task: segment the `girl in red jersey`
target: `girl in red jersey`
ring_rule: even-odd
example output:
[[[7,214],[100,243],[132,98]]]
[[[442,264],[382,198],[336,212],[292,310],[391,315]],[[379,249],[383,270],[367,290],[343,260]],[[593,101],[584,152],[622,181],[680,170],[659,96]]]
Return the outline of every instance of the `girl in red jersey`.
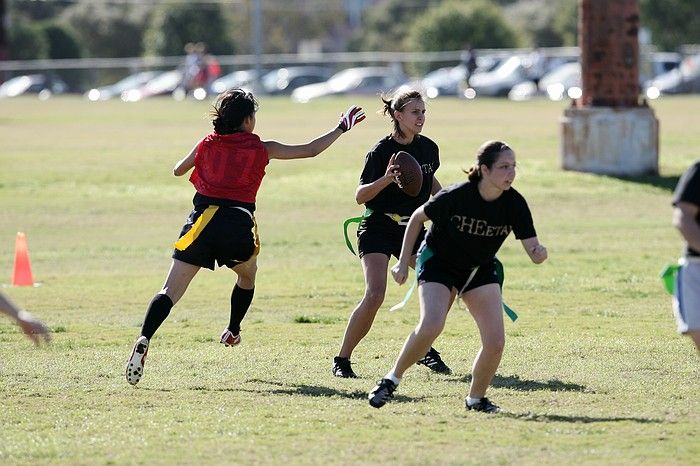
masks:
[[[305,144],[291,145],[269,140],[263,141],[254,133],[258,104],[252,94],[238,89],[232,89],[218,96],[212,115],[214,131],[202,139],[174,168],[174,175],[181,176],[193,169],[190,179],[196,190],[193,201],[194,207],[175,245],[172,263],[162,290],[153,298],[147,310],[142,328],[126,366],[126,377],[129,384],[136,385],[142,376],[150,339],[185,292],[189,284],[202,266],[214,270],[216,264],[229,267],[238,275],[231,296],[231,314],[229,324],[219,340],[228,347],[241,343],[240,324],[252,301],[257,268],[256,261],[259,244],[254,216],[256,196],[270,159],[292,159],[313,157],[324,151],[344,133],[366,117],[360,107],[352,106],[343,114],[337,127]]]

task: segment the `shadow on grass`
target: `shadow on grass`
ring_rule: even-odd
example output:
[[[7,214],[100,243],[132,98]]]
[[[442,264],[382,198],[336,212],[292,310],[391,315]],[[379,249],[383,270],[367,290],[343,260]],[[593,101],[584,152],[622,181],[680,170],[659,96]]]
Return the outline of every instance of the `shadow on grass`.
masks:
[[[603,422],[620,422],[627,421],[645,424],[655,423],[656,424],[664,422],[660,419],[633,417],[600,417],[578,416],[571,416],[547,414],[525,413],[511,413],[502,411],[497,415],[519,420],[539,422],[556,422],[579,423],[585,424]]]
[[[681,176],[667,176],[645,175],[643,176],[632,176],[628,177],[612,176],[610,177],[623,181],[652,186],[663,189],[670,192],[673,192]]]
[[[333,388],[322,386],[304,385],[306,384],[295,385],[257,379],[249,379],[244,382],[255,384],[262,384],[267,386],[258,389],[242,387],[230,388],[213,388],[202,386],[196,386],[188,387],[189,390],[207,392],[242,392],[265,395],[283,395],[306,396],[324,398],[339,397],[353,399],[367,400],[368,392],[360,390],[340,390]],[[399,402],[411,402],[420,400],[424,397],[410,397],[401,395],[397,395],[392,399],[392,403]],[[144,388],[147,390],[168,391],[173,391],[173,389],[158,388],[159,389]]]
[[[521,391],[539,391],[543,390],[556,391],[578,391],[582,392],[586,390],[585,386],[578,384],[564,382],[555,379],[551,379],[547,381],[523,380],[517,375],[505,376],[496,374],[494,377],[491,385],[496,388],[504,388]],[[461,382],[470,383],[472,378],[470,374],[460,379]]]

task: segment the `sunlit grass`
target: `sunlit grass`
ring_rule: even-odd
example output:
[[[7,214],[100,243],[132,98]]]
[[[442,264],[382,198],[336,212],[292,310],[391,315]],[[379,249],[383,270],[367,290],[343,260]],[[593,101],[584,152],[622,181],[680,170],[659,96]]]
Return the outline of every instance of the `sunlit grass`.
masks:
[[[0,320],[0,385],[4,397],[0,426],[0,464],[240,463],[245,464],[571,464],[693,464],[698,458],[699,361],[688,340],[676,335],[669,301],[657,276],[660,268],[680,255],[682,242],[670,224],[670,196],[678,176],[698,155],[700,118],[698,97],[664,98],[652,104],[660,122],[660,176],[627,180],[559,170],[559,120],[566,103],[438,100],[429,102],[425,133],[439,144],[442,166],[436,175],[444,185],[462,180],[477,147],[486,139],[505,139],[516,149],[519,171],[515,186],[529,200],[539,237],[551,254],[547,264],[532,266],[518,242],[509,239],[499,255],[506,267],[505,300],[521,317],[507,326],[506,354],[489,394],[506,413],[485,417],[463,410],[471,363],[480,343],[473,322],[462,306],[455,306],[436,345],[456,374],[442,378],[417,367],[408,372],[393,402],[380,410],[371,409],[364,398],[376,380],[388,370],[417,318],[416,298],[401,312],[386,311],[403,297],[406,289],[392,284],[372,330],[352,357],[360,379],[342,380],[330,376],[331,359],[338,352],[347,317],[364,291],[359,261],[344,248],[342,220],[362,212],[353,197],[366,151],[391,128],[378,113],[379,98],[358,98],[369,118],[315,160],[270,163],[258,200],[257,218],[263,243],[255,299],[243,327],[243,344],[224,349],[217,338],[228,320],[229,293],[235,277],[230,271],[202,272],[152,341],[145,377],[135,390],[125,382],[122,371],[147,305],[166,275],[173,242],[189,211],[193,192],[186,178],[172,177],[172,167],[211,126],[206,117],[209,103],[158,99],[132,105],[116,102],[91,103],[75,98],[3,100],[0,109],[0,197],[4,208],[0,231],[1,283],[10,283],[16,231],[27,233],[36,288],[3,288],[11,297],[47,322],[54,332],[51,346],[34,349],[8,320]],[[352,100],[340,97],[297,106],[284,99],[262,97],[257,130],[263,138],[300,143],[332,127]]]

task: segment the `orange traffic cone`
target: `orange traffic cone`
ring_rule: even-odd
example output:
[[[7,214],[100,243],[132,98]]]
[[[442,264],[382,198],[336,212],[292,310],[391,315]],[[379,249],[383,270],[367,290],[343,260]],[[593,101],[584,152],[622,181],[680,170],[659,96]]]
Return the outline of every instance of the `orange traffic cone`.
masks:
[[[33,286],[34,284],[29,258],[27,240],[25,233],[18,232],[16,239],[16,246],[14,266],[12,281],[12,286]]]

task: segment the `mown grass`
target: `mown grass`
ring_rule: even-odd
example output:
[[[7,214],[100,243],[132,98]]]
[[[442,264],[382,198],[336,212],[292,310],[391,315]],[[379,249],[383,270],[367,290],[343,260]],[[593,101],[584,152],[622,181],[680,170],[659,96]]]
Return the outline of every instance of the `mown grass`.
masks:
[[[379,98],[360,99],[370,117],[317,159],[271,163],[258,200],[258,221],[263,242],[256,296],[244,326],[242,346],[222,349],[217,336],[228,320],[228,299],[234,275],[225,270],[201,273],[153,340],[144,378],[135,390],[125,382],[122,370],[149,300],[162,284],[170,259],[171,246],[190,208],[192,189],[186,179],[171,176],[172,165],[210,128],[207,103],[153,99],[133,106],[118,102],[90,103],[73,98],[4,100],[0,108],[0,199],[4,208],[0,231],[2,283],[10,282],[15,232],[27,232],[36,287],[2,290],[53,327],[53,344],[34,349],[8,320],[0,320],[0,381],[3,400],[0,421],[0,464],[375,464],[385,462],[401,464],[692,464],[698,462],[699,361],[688,340],[676,335],[669,302],[657,277],[662,265],[678,257],[683,243],[670,225],[670,196],[678,177],[700,152],[700,98],[665,98],[652,104],[660,121],[660,176],[625,179],[562,171],[559,167],[559,121],[565,104],[540,101],[518,104],[499,100],[431,101],[425,133],[440,144],[442,164],[437,176],[444,185],[461,180],[479,144],[489,138],[505,139],[516,149],[520,171],[516,186],[529,200],[540,239],[549,248],[550,260],[539,268],[531,264],[516,241],[509,239],[499,255],[506,267],[505,299],[521,316],[516,323],[507,323],[507,351],[489,394],[505,411],[498,416],[485,416],[463,410],[472,359],[479,345],[475,326],[462,307],[455,306],[436,345],[456,374],[441,378],[419,367],[407,373],[394,401],[378,411],[367,406],[366,393],[391,365],[418,314],[415,298],[403,312],[386,312],[406,290],[390,284],[385,307],[353,358],[360,380],[341,380],[330,376],[331,359],[338,351],[347,316],[362,294],[363,280],[357,259],[344,248],[341,220],[359,213],[353,195],[367,149],[390,128],[377,113]],[[332,99],[296,106],[284,99],[262,98],[257,131],[265,138],[300,143],[332,126],[350,99]]]

